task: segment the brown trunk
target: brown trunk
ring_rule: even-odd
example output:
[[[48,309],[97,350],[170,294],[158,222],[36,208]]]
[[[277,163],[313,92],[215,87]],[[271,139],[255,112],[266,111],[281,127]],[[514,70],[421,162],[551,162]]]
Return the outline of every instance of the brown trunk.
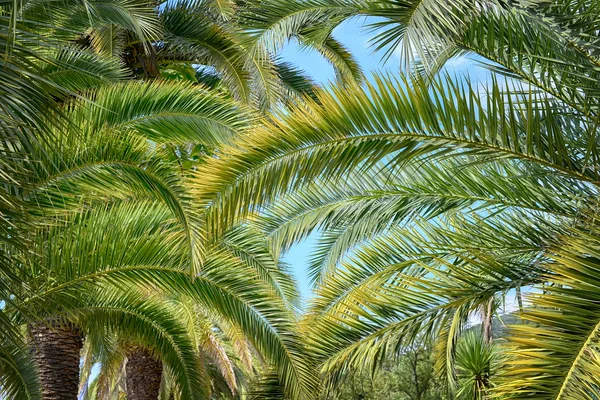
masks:
[[[147,350],[140,347],[134,347],[128,353],[126,368],[126,378],[127,400],[157,400],[160,393],[160,387],[162,375],[162,363],[158,360]]]
[[[79,381],[80,355],[83,344],[83,338],[79,329],[70,324],[61,324],[52,321],[30,326],[31,349],[33,358],[38,370],[41,387],[42,400],[76,400],[78,395]]]
[[[157,78],[160,74],[157,57],[156,50],[152,44],[146,47],[141,43],[134,43],[127,47],[123,55],[123,60],[129,69],[130,68],[136,76],[147,78]]]
[[[492,297],[489,301],[484,310],[483,323],[483,340],[485,344],[490,344],[492,341],[492,327],[493,311],[494,298]]]

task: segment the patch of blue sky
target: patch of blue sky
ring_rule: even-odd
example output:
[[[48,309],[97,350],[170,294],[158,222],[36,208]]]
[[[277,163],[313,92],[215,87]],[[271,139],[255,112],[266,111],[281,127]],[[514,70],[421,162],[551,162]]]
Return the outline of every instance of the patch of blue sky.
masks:
[[[343,44],[353,54],[369,80],[377,73],[389,74],[393,76],[400,73],[401,52],[397,50],[392,52],[390,57],[383,59],[385,51],[376,52],[373,39],[377,33],[369,29],[369,25],[377,19],[355,18],[346,21],[339,25],[333,32],[333,36]],[[324,85],[331,83],[335,80],[335,74],[333,68],[315,51],[301,47],[294,40],[283,48],[280,55],[284,60],[291,62],[305,71],[318,83]],[[468,75],[473,82],[483,82],[489,79],[490,74],[486,69],[480,66],[475,57],[460,55],[448,61],[443,70],[452,75],[464,76]]]

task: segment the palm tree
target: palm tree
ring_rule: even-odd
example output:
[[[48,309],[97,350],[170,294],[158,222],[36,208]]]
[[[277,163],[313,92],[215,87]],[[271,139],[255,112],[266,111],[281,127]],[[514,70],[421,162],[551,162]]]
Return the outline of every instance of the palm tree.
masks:
[[[181,365],[188,379],[181,390],[194,391],[195,357],[183,328],[155,302],[149,301],[131,291],[124,293],[117,283],[113,285],[83,285],[81,280],[107,269],[157,263],[168,265],[164,257],[173,256],[173,263],[178,264],[177,250],[161,253],[161,244],[166,244],[162,230],[169,232],[169,226],[159,225],[168,213],[163,207],[125,202],[111,207],[101,206],[81,214],[76,214],[61,225],[41,228],[37,239],[39,259],[31,261],[28,281],[37,294],[24,301],[16,311],[17,321],[22,309],[32,308],[38,319],[28,323],[34,357],[40,374],[42,398],[76,398],[78,393],[80,355],[86,331],[93,331],[106,324],[113,329],[127,331],[136,325],[142,331],[136,333],[143,343],[152,343],[162,351],[175,351],[180,357],[171,358],[171,367]],[[175,235],[169,243],[174,249],[180,249],[183,242],[180,235]],[[115,255],[115,249],[126,244],[133,251]],[[64,293],[70,285],[70,294]]]
[[[268,360],[273,360],[287,381],[291,395],[299,397],[310,388],[310,372],[301,367],[302,350],[295,342],[292,327],[293,316],[286,311],[285,302],[275,293],[290,293],[274,272],[260,262],[256,250],[245,255],[244,245],[253,243],[244,235],[234,236],[229,254],[223,250],[215,252],[203,246],[196,221],[197,217],[185,189],[184,180],[176,164],[163,162],[163,143],[183,143],[202,141],[214,146],[246,128],[249,115],[230,101],[186,84],[151,84],[127,83],[99,89],[90,96],[98,107],[95,111],[86,104],[68,104],[73,129],[56,132],[62,146],[39,150],[39,160],[48,160],[48,168],[37,168],[32,171],[31,190],[27,196],[43,218],[47,215],[56,222],[41,221],[41,249],[35,253],[43,254],[46,242],[58,246],[39,261],[35,261],[24,280],[31,286],[34,300],[27,300],[25,304],[33,302],[35,315],[49,316],[30,328],[44,396],[74,398],[78,387],[79,355],[82,345],[82,331],[101,330],[102,325],[124,330],[128,325],[114,320],[122,314],[130,315],[130,331],[142,329],[150,335],[157,330],[144,327],[155,313],[174,331],[178,329],[171,312],[162,311],[161,302],[146,300],[132,289],[142,284],[149,290],[179,290],[236,325],[253,341],[253,346]],[[162,246],[144,237],[140,245],[144,250],[136,250],[126,232],[114,231],[131,219],[136,220],[134,209],[148,214],[152,210],[143,204],[148,199],[158,199],[181,234],[166,239],[178,241],[178,247],[164,243],[164,250],[169,258],[161,266],[147,267],[160,261],[152,258],[134,267],[130,257],[148,257],[153,253],[145,246],[154,246],[157,253]],[[129,207],[118,217],[103,213],[102,223],[91,224],[81,212],[98,203],[127,203]],[[194,387],[189,359],[183,371],[170,370],[184,399],[202,395],[204,391]],[[92,229],[89,233],[54,233],[58,237],[69,241],[49,240],[45,233],[65,218],[73,218],[74,229]],[[136,333],[146,348],[171,343],[187,346],[185,339],[151,338]],[[176,364],[185,352],[172,350],[170,355],[162,347],[161,360],[168,365]],[[85,291],[86,282],[94,287],[104,281],[115,282],[113,291],[103,285],[100,291]],[[258,271],[246,279],[239,260],[245,260]],[[186,250],[177,258],[171,253],[182,246]],[[129,249],[116,258],[115,249]],[[180,280],[185,289],[177,288],[173,280]],[[272,280],[271,284],[260,285],[260,279]],[[133,286],[129,292],[121,293],[128,283]],[[130,353],[130,362],[134,355],[145,356],[144,352]],[[72,237],[91,240],[81,244]],[[105,247],[96,248],[101,237]],[[190,267],[194,273],[193,284],[189,276]],[[50,299],[55,307],[45,304]],[[125,275],[119,280],[113,276]]]
[[[293,318],[286,310],[285,304],[278,293],[279,271],[259,263],[260,258],[244,262],[244,242],[237,241],[240,235],[230,237],[231,244],[242,248],[228,248],[227,244],[210,251],[203,270],[194,280],[190,280],[185,232],[170,214],[169,208],[160,203],[117,201],[116,204],[103,205],[72,217],[61,226],[51,227],[44,226],[39,236],[39,261],[32,263],[29,280],[36,294],[14,309],[7,310],[18,321],[23,321],[22,309],[38,316],[39,320],[29,323],[35,359],[38,363],[43,398],[76,398],[79,384],[79,364],[84,335],[89,337],[91,349],[109,348],[112,337],[127,338],[124,349],[127,353],[128,391],[137,398],[157,398],[163,369],[169,374],[171,389],[177,394],[176,398],[205,398],[210,391],[197,354],[197,341],[179,316],[182,308],[167,299],[172,290],[209,310],[247,339],[261,356],[285,369],[288,357],[297,358],[299,349],[294,350]],[[136,385],[136,368],[144,367],[145,386]],[[101,360],[104,368],[111,369],[114,365],[110,358]],[[297,370],[287,373],[293,386]],[[302,366],[296,362],[291,360],[295,369]]]
[[[332,383],[346,372],[361,366],[371,367],[423,334],[437,338],[448,377],[453,381],[455,345],[471,314],[490,304],[492,298],[530,285],[537,288],[523,300],[522,319],[538,323],[538,329],[514,327],[509,367],[497,390],[514,398],[592,398],[599,390],[596,351],[598,319],[591,317],[596,289],[595,226],[598,179],[596,152],[598,109],[597,31],[593,16],[600,4],[551,1],[530,6],[528,2],[441,2],[427,1],[373,3],[364,14],[386,16],[389,29],[382,39],[404,44],[428,74],[423,78],[376,78],[374,83],[358,87],[334,87],[306,109],[299,107],[266,125],[229,152],[230,158],[210,161],[202,167],[196,196],[205,199],[211,236],[218,237],[226,227],[255,210],[271,207],[268,223],[276,246],[284,249],[318,228],[324,232],[311,268],[319,293],[307,321],[312,349],[324,373]],[[431,76],[451,55],[474,51],[494,71],[510,78],[491,78],[484,90],[468,80]],[[314,9],[342,9],[344,5],[318,1]],[[311,6],[304,2],[289,12],[309,18],[299,10]]]
[[[196,297],[180,293],[166,293],[153,291],[145,293],[149,298],[161,304],[175,320],[180,322],[198,356],[195,368],[203,373],[205,392],[218,392],[226,389],[230,396],[240,391],[240,376],[242,372],[248,379],[254,373],[252,360],[257,353],[259,358],[266,356],[260,348],[260,338],[255,335],[249,337],[241,320],[206,306],[206,301],[198,302]],[[107,399],[124,382],[129,397],[144,399],[153,399],[158,397],[163,371],[162,357],[157,358],[153,353],[157,349],[136,345],[135,337],[139,334],[135,331],[115,336],[109,328],[90,330],[84,363],[84,391],[89,385],[90,370],[96,361],[100,363],[100,373],[95,384],[97,393]],[[213,249],[202,275],[213,276],[222,273],[213,270],[227,268],[227,273],[235,272],[239,278],[253,283],[245,289],[253,299],[264,297],[263,291],[269,294],[273,303],[288,304],[287,298],[295,298],[295,290],[289,278],[278,267],[265,247],[265,243],[257,238],[257,232],[246,227],[239,227],[227,235],[226,239]],[[164,393],[177,393],[177,398],[186,398],[178,388],[179,373],[171,369],[165,364],[162,388]],[[170,263],[177,264],[177,258],[173,261],[173,245],[167,245],[154,252],[166,252]],[[147,238],[139,241],[147,242],[154,248],[158,247]],[[226,343],[231,343],[232,349],[228,352]],[[140,260],[141,265],[149,265],[148,261]],[[133,262],[127,262],[129,268]]]
[[[239,12],[250,7],[242,2],[202,0],[169,2],[154,4],[135,1],[126,3],[98,0],[89,3],[90,13],[83,5],[66,2],[65,7],[48,8],[41,2],[33,2],[27,9],[27,15],[39,21],[59,21],[61,29],[50,27],[45,35],[54,35],[58,31],[62,38],[79,45],[81,49],[105,57],[122,59],[129,74],[144,79],[183,77],[216,87],[241,102],[248,103],[264,111],[280,105],[301,101],[303,96],[314,96],[315,83],[296,67],[280,59],[277,54],[278,49],[272,49],[254,41],[252,34],[253,26],[239,17]],[[360,80],[363,74],[351,54],[332,38],[320,40],[308,35],[302,42],[305,46],[316,49],[332,64],[340,80],[349,81]]]
[[[18,111],[23,126],[38,122],[35,132],[19,142],[18,151],[26,149],[26,161],[9,166],[23,174],[22,182],[7,181],[16,194],[7,203],[7,210],[12,212],[15,204],[32,212],[32,223],[50,227],[65,223],[63,218],[84,218],[86,209],[99,202],[154,198],[164,202],[185,231],[188,258],[184,263],[197,275],[206,258],[200,225],[179,173],[163,160],[170,150],[178,157],[181,150],[202,144],[214,150],[234,134],[242,134],[252,117],[228,100],[187,84],[104,84],[124,79],[126,73],[112,55],[125,53],[135,47],[151,55],[153,47],[167,44],[159,36],[159,29],[167,19],[192,18],[191,23],[172,27],[198,28],[188,40],[203,39],[208,15],[199,15],[200,7],[180,4],[177,9],[162,8],[161,23],[156,19],[157,8],[144,2],[94,2],[83,4],[59,1],[51,6],[33,1],[10,10],[12,17],[6,19],[7,54],[14,49],[9,34],[17,32],[29,41],[18,38],[30,47],[22,49],[24,60],[11,58],[30,68],[17,73],[30,76],[33,87],[20,102],[27,105],[30,99],[45,99],[37,109],[8,110],[6,120]],[[99,314],[98,309],[114,307],[137,307],[137,315],[159,316],[172,325],[174,321],[155,304],[134,296],[130,303],[115,303],[110,291],[94,298],[82,293],[80,302],[41,307],[38,300],[47,291],[58,298],[63,285],[68,286],[80,270],[67,277],[53,269],[64,261],[55,258],[50,266],[42,259],[30,258],[27,248],[10,239],[10,259],[29,267],[17,274],[21,278],[10,285],[4,298],[11,301],[11,313],[30,320],[29,329],[33,352],[40,374],[43,396],[73,398],[78,380],[78,362],[89,315],[108,324],[114,316]],[[255,63],[256,74],[267,86],[266,76],[274,71],[287,81],[287,88],[299,93],[312,85],[287,64],[271,65],[271,57],[256,51],[242,51],[244,47],[231,41],[220,43],[223,52],[229,52],[226,45]],[[9,395],[25,389],[28,397],[35,397],[31,388],[18,383],[32,365],[18,365],[24,355],[12,352],[5,361],[3,390]],[[295,361],[278,363],[281,378],[289,382],[290,393],[297,397],[307,390],[310,373],[298,370]],[[285,344],[274,342],[271,332],[255,338],[255,345],[266,359],[299,359],[301,351],[277,350]],[[279,314],[273,326],[266,314],[262,330],[278,326],[282,333],[286,332],[283,304],[273,300],[268,315]],[[204,50],[196,48],[195,53],[180,61],[213,63]],[[191,47],[172,35],[168,51],[187,52]],[[15,217],[8,221],[7,238],[14,239],[14,228],[25,226]],[[31,270],[41,267],[44,273],[47,283],[32,278]],[[147,343],[140,352],[129,354],[144,357],[152,347]],[[225,309],[244,306],[226,298]],[[248,336],[250,329],[247,318],[240,329]],[[223,37],[228,38],[222,27],[210,27]],[[45,236],[46,230],[33,229],[30,234]],[[85,314],[77,307],[83,307],[97,312]],[[243,56],[232,54],[225,64]],[[254,305],[251,312],[260,313],[261,305]],[[246,299],[251,302],[262,297],[255,294]],[[229,318],[243,314],[238,308]],[[13,384],[10,372],[18,372]],[[123,38],[127,39],[123,48],[118,45]],[[263,70],[258,61],[269,64]],[[92,99],[93,106],[81,99]],[[25,310],[35,313],[27,318]],[[61,248],[53,254],[65,254]],[[10,141],[7,151],[15,147]],[[194,26],[193,16],[200,19]],[[19,293],[18,301],[11,298]]]
[[[0,19],[0,46],[3,54],[1,80],[4,89],[0,95],[2,106],[0,112],[0,179],[3,189],[0,202],[0,268],[3,282],[0,295],[3,304],[11,304],[16,297],[15,288],[24,288],[27,283],[19,279],[21,266],[26,262],[32,224],[32,210],[23,193],[29,190],[30,171],[38,161],[32,159],[32,153],[41,143],[49,147],[53,141],[53,129],[59,130],[68,123],[61,109],[62,104],[77,91],[87,90],[122,78],[124,74],[117,61],[104,58],[66,42],[57,36],[44,34],[48,20],[36,20],[36,14],[27,14],[26,10],[31,6],[31,2],[3,4]],[[3,333],[0,346],[3,394],[12,399],[38,396],[36,377],[24,344],[16,327],[4,314],[0,319]],[[65,4],[55,2],[44,5],[48,9],[56,9]],[[101,6],[96,16],[100,19],[107,19]],[[121,23],[129,18],[128,12],[120,12]]]
[[[111,399],[117,397],[117,393],[128,392],[128,398],[160,398],[168,398],[178,393],[176,381],[168,369],[164,368],[162,362],[148,349],[131,343],[131,334],[113,338],[106,337],[106,332],[90,332],[85,341],[90,343],[85,347],[84,367],[80,391],[85,398]],[[250,379],[262,369],[257,360],[261,358],[255,351],[251,342],[237,326],[229,322],[222,317],[203,309],[202,305],[192,300],[177,301],[167,300],[167,308],[183,322],[197,352],[199,366],[195,367],[204,373],[204,385],[210,395],[214,397],[234,398],[242,392]],[[100,366],[99,374],[91,380],[91,370],[96,361]]]
[[[497,346],[486,342],[484,337],[473,332],[467,332],[461,339],[458,344],[456,350],[456,360],[457,384],[458,388],[456,397],[476,400],[489,398],[488,396],[492,380],[497,368],[499,355]]]
[[[256,277],[249,278],[253,284],[238,282],[243,277],[225,279],[207,265],[230,265],[235,256],[219,253],[211,257],[226,257],[212,261],[199,239],[196,213],[186,192],[184,182],[187,178],[176,163],[165,162],[164,152],[171,150],[171,144],[204,142],[214,148],[235,134],[242,134],[252,119],[251,115],[231,101],[188,84],[159,83],[147,84],[133,82],[111,85],[89,93],[94,106],[75,100],[67,103],[71,129],[56,130],[57,144],[36,150],[31,156],[41,162],[30,164],[28,191],[22,194],[40,217],[42,245],[47,242],[44,232],[63,221],[65,217],[85,220],[81,212],[98,203],[128,202],[146,212],[151,211],[142,202],[152,198],[161,201],[183,232],[187,256],[179,263],[187,266],[187,271],[177,270],[176,277],[185,274],[192,268],[196,277],[201,268],[207,279],[216,276],[220,286],[205,288],[198,301],[197,286],[188,287],[189,296],[219,313],[227,320],[238,325],[243,334],[252,337],[254,347],[268,360],[298,359],[278,363],[281,375],[289,382],[290,392],[296,397],[308,391],[310,372],[298,370],[302,350],[292,340],[290,316],[285,317],[285,305],[271,293],[258,285],[258,276],[272,282],[274,293],[291,293],[275,272],[258,259],[256,250],[246,255],[244,247],[252,243],[247,236],[234,235],[230,252],[259,270]],[[109,307],[139,307],[147,320],[155,313],[172,325],[172,312],[166,314],[154,303],[132,295],[133,306],[110,291],[84,295],[81,281],[98,279],[93,269],[115,266],[102,264],[102,249],[92,251],[99,258],[95,263],[84,261],[85,269],[71,258],[64,243],[52,252],[53,259],[36,261],[37,268],[24,278],[34,290],[24,290],[22,298],[34,292],[37,306],[47,292],[60,311],[48,306],[35,311],[34,315],[49,316],[31,327],[33,342],[45,396],[62,395],[71,399],[77,391],[79,357],[83,332],[101,331],[101,326],[114,324],[117,314],[104,315],[97,310]],[[81,245],[84,259],[98,238],[106,236],[106,244],[128,235],[110,229],[117,220],[127,221],[132,215],[128,209],[121,218],[109,217],[104,225],[92,226],[96,233],[76,235],[91,238],[92,244]],[[144,285],[168,287],[168,283],[160,282],[161,270],[144,272],[140,265],[137,277]],[[73,291],[73,286],[79,288],[77,297],[86,305],[73,308],[73,303],[60,304],[61,290]],[[130,249],[130,245],[123,243],[104,249],[110,252],[117,248]],[[191,374],[171,372],[179,382]],[[178,382],[178,387],[187,387],[186,393],[202,393]],[[145,348],[153,349],[151,339],[144,338]],[[65,318],[65,314],[76,313],[76,318]],[[41,286],[33,285],[46,275]],[[233,299],[218,290],[236,295]],[[243,286],[229,290],[230,284]],[[91,329],[85,321],[95,321]],[[226,303],[209,304],[220,299]],[[83,313],[81,307],[95,312]],[[62,232],[57,237],[70,237]],[[58,371],[55,365],[66,366]],[[279,333],[290,338],[278,338]],[[239,320],[244,315],[250,319]]]

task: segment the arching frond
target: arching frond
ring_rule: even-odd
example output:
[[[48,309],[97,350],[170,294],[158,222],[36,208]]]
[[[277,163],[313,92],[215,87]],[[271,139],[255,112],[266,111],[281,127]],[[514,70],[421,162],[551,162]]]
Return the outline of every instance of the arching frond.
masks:
[[[260,279],[270,284],[277,293],[283,299],[292,307],[297,304],[299,296],[295,283],[282,265],[270,251],[266,237],[262,237],[261,233],[252,226],[245,225],[234,228],[224,236],[223,240],[218,243],[218,247],[223,249],[223,255],[230,253],[234,258],[239,259],[240,269],[244,264],[255,270]]]
[[[307,96],[313,99],[316,99],[315,91],[316,87],[315,82],[302,71],[296,68],[292,64],[285,62],[278,62],[275,66],[277,74],[283,83],[284,88],[288,89],[288,95],[286,96],[292,103],[297,97],[303,98],[303,96]]]
[[[183,83],[163,83],[159,82],[148,84],[133,82],[124,84],[107,86],[95,92],[90,96],[97,108],[83,105],[78,107],[71,112],[71,118],[83,129],[87,129],[96,134],[103,130],[133,131],[157,143],[201,143],[214,147],[218,147],[236,135],[242,134],[253,117],[243,107],[212,92]]]
[[[168,5],[161,13],[161,18],[165,27],[167,40],[157,55],[166,61],[180,61],[181,59],[210,66],[215,69],[221,74],[223,81],[230,91],[234,98],[247,103],[250,99],[249,73],[246,68],[245,63],[246,53],[235,37],[235,31],[231,32],[224,27],[214,23],[210,16],[205,14],[200,4],[193,2],[177,2],[172,5]]]
[[[494,214],[513,209],[519,209],[534,213],[546,213],[554,218],[572,218],[577,214],[578,200],[574,200],[569,207],[569,192],[572,188],[570,180],[561,181],[559,177],[544,175],[544,171],[535,172],[533,167],[506,163],[492,163],[485,165],[468,165],[469,160],[457,158],[437,162],[429,165],[417,161],[414,165],[406,165],[397,172],[377,169],[373,172],[362,172],[342,180],[324,180],[277,200],[275,205],[267,210],[259,221],[272,240],[275,248],[285,250],[317,229],[324,231],[311,258],[309,268],[314,279],[333,270],[349,251],[388,229],[421,219],[433,219],[445,214],[459,213],[484,215],[488,213]],[[581,188],[578,195],[590,190],[589,196],[593,196],[593,188]],[[394,247],[390,246],[385,252],[395,253]],[[498,186],[499,181],[504,182],[505,186]]]
[[[198,362],[193,344],[189,340],[186,330],[163,303],[157,303],[142,297],[137,297],[131,293],[117,292],[111,297],[105,290],[101,298],[87,300],[81,307],[74,307],[69,310],[70,315],[77,319],[79,324],[89,330],[105,331],[106,327],[117,333],[123,332],[134,342],[148,347],[158,354],[166,368],[170,370],[177,383],[177,388],[183,398],[198,399],[206,398],[208,394],[204,379],[199,375],[203,371],[197,366]]]
[[[2,387],[0,393],[8,398],[17,398],[31,400],[39,398],[39,384],[36,370],[25,348],[25,344],[12,339],[4,340],[0,348],[0,382]]]
[[[240,142],[244,149],[230,149],[231,158],[210,161],[201,168],[195,193],[209,205],[209,230],[218,232],[231,221],[244,216],[247,211],[269,202],[276,196],[302,186],[319,177],[330,179],[356,169],[364,170],[382,161],[400,167],[415,159],[429,162],[453,156],[469,155],[483,162],[508,158],[549,169],[577,180],[596,182],[596,176],[578,161],[585,157],[580,146],[573,145],[564,137],[562,117],[547,112],[549,104],[539,100],[533,93],[518,103],[502,93],[497,85],[487,95],[481,95],[471,87],[453,84],[449,78],[438,81],[432,86],[420,80],[399,82],[381,78],[375,85],[366,85],[366,93],[359,88],[336,88],[332,94],[320,94],[320,105],[313,104],[310,111],[299,108]],[[523,109],[518,104],[528,104]]]
[[[333,66],[336,76],[338,82],[346,83],[347,82],[354,83],[363,81],[364,76],[362,70],[358,62],[344,45],[334,38],[329,35],[322,43],[316,42],[311,42],[307,43],[308,46],[313,48],[321,54]]]
[[[356,15],[359,6],[355,3],[336,0],[315,0],[299,2],[289,2],[276,0],[272,1],[251,3],[241,16],[243,26],[247,28],[253,36],[252,42],[260,46],[264,46],[271,51],[276,52],[282,48],[284,44],[307,28],[311,28],[320,23],[326,24],[327,31],[332,31],[330,20],[341,22],[344,18]]]
[[[149,3],[138,0],[66,0],[55,2],[48,8],[48,2],[33,0],[26,3],[24,13],[27,18],[33,22],[41,22],[48,30],[47,35],[56,35],[62,39],[74,39],[86,32],[89,28],[113,26],[125,29],[131,32],[140,40],[147,45],[150,41],[158,38],[161,32],[161,28],[158,22],[156,9]]]
[[[453,43],[453,39],[460,35],[469,25],[470,17],[481,9],[496,3],[493,1],[475,1],[453,0],[449,1],[429,0],[408,0],[406,1],[381,1],[370,3],[365,14],[385,18],[383,21],[371,24],[374,30],[382,29],[373,39],[377,50],[385,50],[385,58],[389,57],[395,50],[400,49],[402,62],[409,67],[416,59],[428,62],[427,52],[435,51]]]
[[[42,67],[42,71],[46,79],[60,87],[70,92],[79,93],[100,87],[112,82],[117,82],[125,78],[125,74],[121,66],[117,60],[102,57],[88,50],[71,47],[65,47],[57,50],[57,54],[49,59],[49,63]]]
[[[597,228],[592,222],[592,226],[584,226],[558,238],[550,251],[550,259],[547,266],[548,273],[543,279],[547,283],[537,291],[529,293],[526,297],[529,304],[519,315],[523,320],[532,322],[532,324],[511,327],[509,339],[509,356],[498,392],[513,398],[527,398],[531,396],[542,399],[563,399],[572,398],[593,399],[599,393],[598,367],[600,369],[598,347],[600,323],[596,315],[597,294],[598,244]]]

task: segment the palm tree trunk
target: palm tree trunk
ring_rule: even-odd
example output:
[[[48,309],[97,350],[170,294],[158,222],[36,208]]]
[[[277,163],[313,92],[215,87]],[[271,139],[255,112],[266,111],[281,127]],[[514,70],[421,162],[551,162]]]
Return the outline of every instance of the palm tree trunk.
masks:
[[[492,327],[493,311],[494,298],[492,297],[487,304],[484,310],[483,325],[483,340],[485,344],[491,344],[492,340]]]
[[[83,337],[80,330],[71,324],[67,323],[60,324],[52,321],[29,326],[32,356],[37,367],[41,386],[42,400],[77,400],[79,384],[80,355],[83,345]]]
[[[157,400],[160,393],[160,387],[162,376],[162,363],[158,360],[146,349],[139,347],[133,347],[128,353],[126,368],[126,387],[128,400]]]

